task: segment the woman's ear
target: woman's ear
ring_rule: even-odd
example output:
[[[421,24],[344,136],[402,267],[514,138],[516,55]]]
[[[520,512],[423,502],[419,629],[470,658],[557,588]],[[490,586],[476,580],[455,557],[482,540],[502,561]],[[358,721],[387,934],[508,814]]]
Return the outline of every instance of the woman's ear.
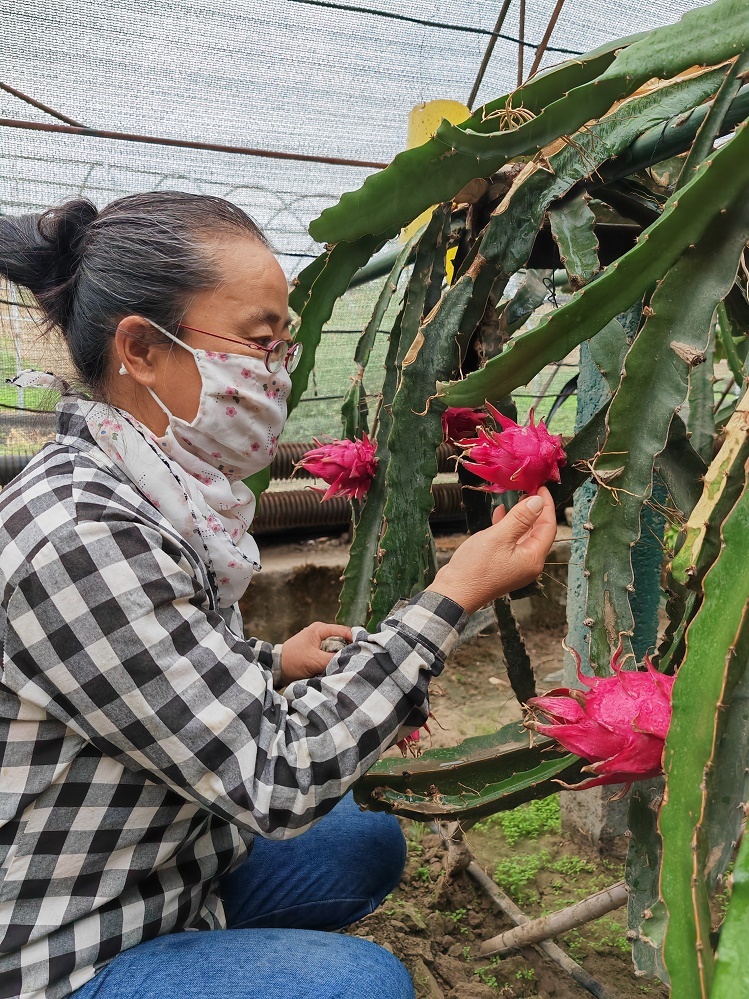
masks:
[[[119,323],[114,335],[114,346],[116,355],[115,366],[119,375],[127,374],[141,385],[151,387],[156,384],[157,376],[163,365],[166,345],[158,340],[160,336],[146,320],[138,316],[132,315],[123,318]]]

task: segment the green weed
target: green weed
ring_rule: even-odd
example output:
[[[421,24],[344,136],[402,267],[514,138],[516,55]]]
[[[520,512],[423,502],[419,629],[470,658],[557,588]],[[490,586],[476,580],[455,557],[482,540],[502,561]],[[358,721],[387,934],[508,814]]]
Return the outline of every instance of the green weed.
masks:
[[[479,968],[474,972],[475,976],[479,978],[479,980],[489,987],[497,989],[499,988],[499,983],[496,977],[492,972],[491,966],[487,966],[485,967]]]
[[[533,801],[506,812],[500,812],[476,824],[475,828],[480,831],[487,831],[500,824],[508,845],[512,846],[523,839],[536,839],[546,833],[561,833],[560,803],[557,794],[543,799]]]

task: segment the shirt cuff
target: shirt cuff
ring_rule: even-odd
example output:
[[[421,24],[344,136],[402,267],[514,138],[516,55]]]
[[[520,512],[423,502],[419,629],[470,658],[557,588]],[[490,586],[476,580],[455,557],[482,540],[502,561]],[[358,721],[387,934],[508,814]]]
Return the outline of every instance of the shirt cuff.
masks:
[[[441,673],[446,659],[452,651],[468,621],[468,616],[462,607],[451,599],[433,591],[423,591],[403,605],[398,605],[380,627],[397,629],[413,645],[419,645],[434,677]]]
[[[272,659],[272,673],[274,689],[279,689],[282,685],[281,677],[282,651],[283,645],[280,643],[273,646],[271,651]]]

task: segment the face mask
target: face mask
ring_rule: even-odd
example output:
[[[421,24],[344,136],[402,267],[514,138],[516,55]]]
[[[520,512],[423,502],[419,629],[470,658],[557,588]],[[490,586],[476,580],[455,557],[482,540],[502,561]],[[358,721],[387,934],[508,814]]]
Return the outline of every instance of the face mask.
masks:
[[[244,478],[267,467],[275,455],[279,436],[287,419],[286,401],[291,389],[290,377],[283,366],[278,372],[270,373],[261,359],[244,355],[192,348],[164,329],[149,320],[155,328],[194,356],[202,382],[198,411],[191,423],[173,415],[150,387],[150,395],[168,417],[168,426],[164,436],[154,438],[166,454],[188,471],[199,476],[197,458],[203,468],[203,463],[213,467],[230,481]]]

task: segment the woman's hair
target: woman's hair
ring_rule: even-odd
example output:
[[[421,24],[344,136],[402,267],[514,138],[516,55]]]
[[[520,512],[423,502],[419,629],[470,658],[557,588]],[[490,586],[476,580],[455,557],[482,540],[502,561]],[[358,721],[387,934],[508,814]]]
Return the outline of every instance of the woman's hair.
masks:
[[[194,292],[215,286],[221,280],[210,244],[222,236],[243,235],[269,245],[260,229],[244,211],[221,198],[169,191],[131,195],[115,201],[99,212],[88,199],[71,200],[42,214],[0,217],[0,274],[33,292],[49,329],[57,328],[63,333],[77,371],[91,388],[102,389],[105,380],[112,337],[120,320],[127,315],[143,315],[169,330],[176,328]]]

